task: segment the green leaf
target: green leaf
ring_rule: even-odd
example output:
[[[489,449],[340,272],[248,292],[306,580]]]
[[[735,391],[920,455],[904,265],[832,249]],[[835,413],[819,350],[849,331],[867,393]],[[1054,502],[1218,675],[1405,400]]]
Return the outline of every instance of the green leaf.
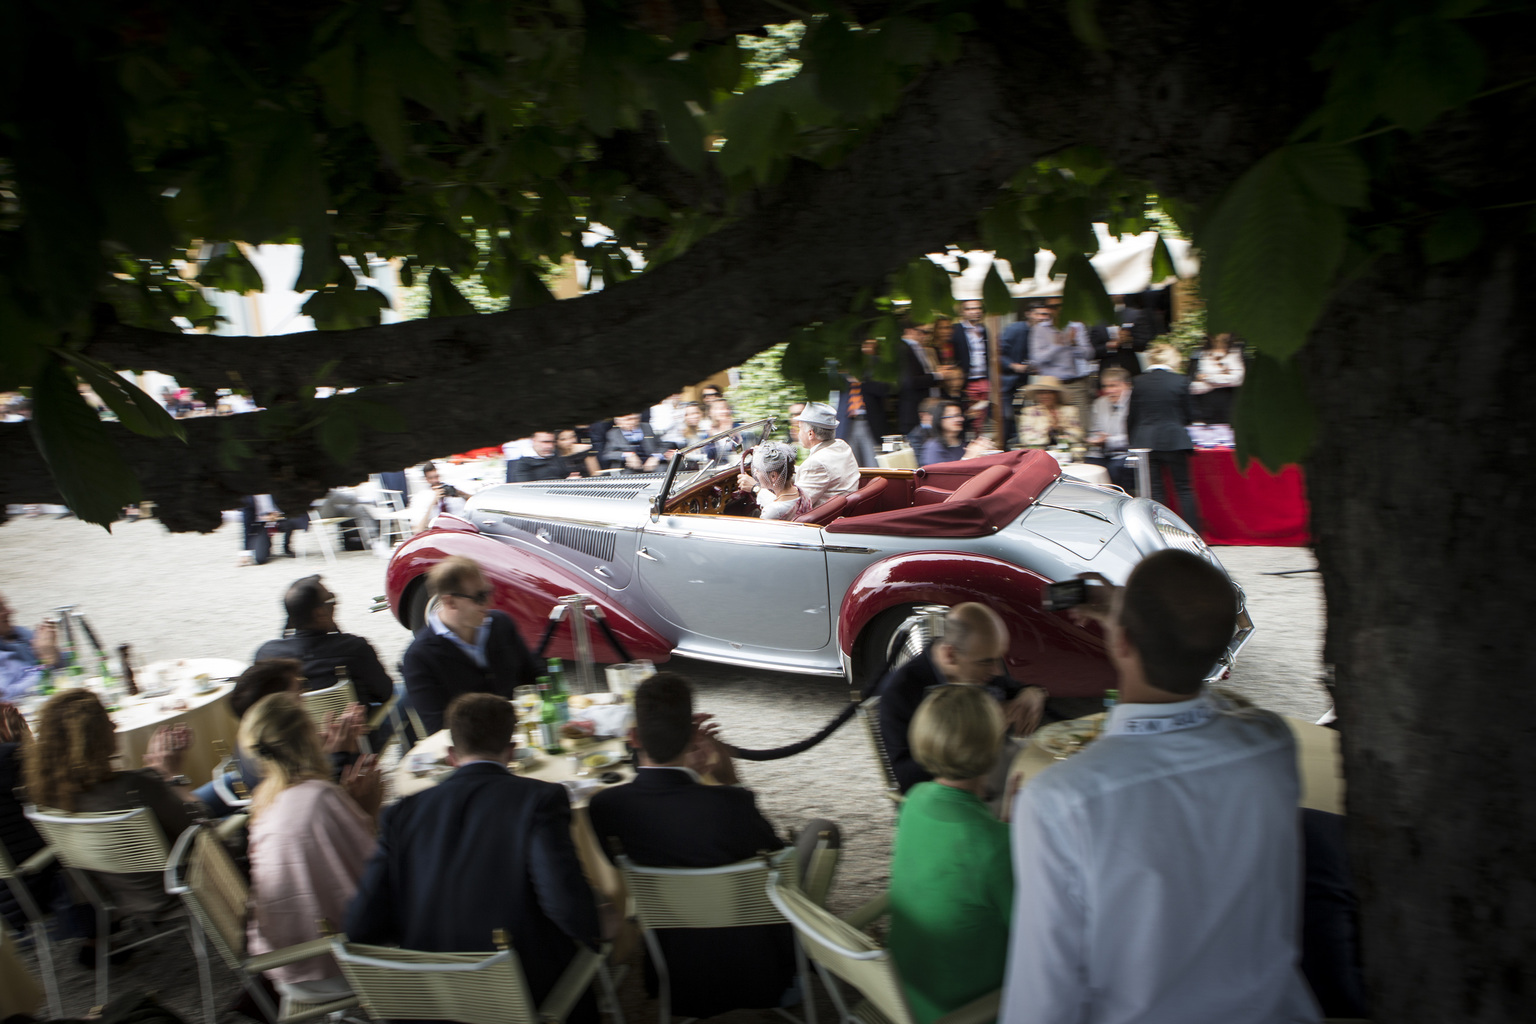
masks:
[[[1351,150],[1341,144],[1303,143],[1287,146],[1281,151],[1298,179],[1318,198],[1326,202],[1348,207],[1360,207],[1366,204],[1369,181],[1369,174],[1362,160]]]
[[[1482,50],[1468,32],[1458,24],[1436,18],[1415,18],[1400,28],[1392,46],[1388,63],[1378,81],[1376,101],[1387,116],[1409,131],[1419,131],[1446,111],[1462,105],[1476,95],[1486,75],[1486,62]]]
[[[210,259],[199,268],[197,278],[198,284],[211,289],[242,294],[259,293],[264,290],[264,283],[257,269],[245,256],[237,245],[230,244],[223,253]]]
[[[1253,355],[1242,387],[1238,389],[1233,415],[1238,465],[1246,470],[1249,459],[1256,458],[1273,473],[1286,465],[1303,463],[1310,453],[1316,431],[1316,415],[1307,395],[1302,375],[1294,360],[1280,361],[1265,351]]]
[[[428,284],[430,300],[428,316],[434,317],[474,315],[476,311],[472,305],[462,294],[443,270],[435,267],[429,276]]]
[[[1068,0],[1066,7],[1068,21],[1074,35],[1089,48],[1096,51],[1103,51],[1107,46],[1096,16],[1096,0]]]
[[[125,427],[141,435],[151,437],[174,437],[186,442],[185,428],[166,411],[162,405],[138,387],[104,364],[80,353],[58,353],[109,407]]]
[[[1114,314],[1114,306],[1096,269],[1087,255],[1082,253],[1069,253],[1058,262],[1057,267],[1067,275],[1063,288],[1061,308],[1057,318],[1058,325],[1073,321],[1091,325],[1111,322]]]
[[[534,266],[527,263],[519,263],[511,273],[508,287],[509,309],[523,309],[555,301],[554,296]]]
[[[354,284],[342,284],[316,292],[301,306],[301,313],[311,317],[319,330],[344,330],[377,325],[380,321],[380,310],[390,306],[388,299],[379,289],[369,286],[359,288]]]
[[[1481,242],[1484,231],[1482,219],[1477,212],[1466,207],[1457,207],[1442,213],[1430,223],[1422,238],[1422,251],[1426,262],[1433,264],[1461,259],[1471,254]]]
[[[661,121],[669,154],[685,169],[697,174],[703,171],[706,157],[703,128],[689,106],[684,85],[672,76],[657,76],[651,84],[657,102],[657,114]]]
[[[719,154],[721,172],[729,177],[751,171],[759,182],[765,181],[779,154],[780,139],[793,129],[784,105],[788,97],[788,79],[751,89],[721,105],[721,127],[726,141]]]
[[[1151,283],[1154,288],[1161,282],[1168,278],[1177,276],[1177,271],[1170,252],[1162,233],[1158,231],[1151,255]]]
[[[406,154],[406,123],[395,76],[390,63],[384,56],[375,54],[365,58],[362,78],[361,117],[373,141],[392,164],[398,166]]]
[[[1032,234],[1023,223],[1020,207],[1016,199],[1011,197],[1002,200],[981,214],[980,223],[983,244],[1008,262],[1015,282],[1034,277],[1035,271],[1035,255],[1038,247]]]
[[[1070,252],[1094,254],[1098,251],[1098,240],[1093,228],[1093,218],[1086,197],[1062,195],[1058,192],[1038,196],[1038,206],[1027,215],[1044,241],[1044,247],[1060,256]]]
[[[117,520],[123,508],[142,500],[139,482],[123,460],[105,424],[77,390],[76,383],[56,357],[47,360],[32,389],[33,415],[29,424],[35,441],[65,502],[80,520],[109,527]]]
[[[877,35],[852,28],[837,15],[821,21],[809,31],[804,47],[819,99],[851,121],[859,122],[871,119],[885,112],[895,101],[899,88],[895,65],[882,53]]]
[[[1345,249],[1345,222],[1341,208],[1316,197],[1295,175],[1283,150],[1276,150],[1249,169],[1226,194],[1198,239],[1203,251],[1202,286],[1208,305],[1211,332],[1235,332],[1277,357],[1287,358],[1303,345],[1326,300]]]
[[[991,315],[1006,315],[1014,310],[1014,301],[1008,285],[1002,278],[998,261],[994,260],[985,275],[983,286],[983,301],[985,312]]]

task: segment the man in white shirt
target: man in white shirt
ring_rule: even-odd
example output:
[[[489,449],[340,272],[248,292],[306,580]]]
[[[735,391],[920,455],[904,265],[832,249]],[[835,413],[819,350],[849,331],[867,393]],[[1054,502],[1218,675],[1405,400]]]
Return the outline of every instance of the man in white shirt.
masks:
[[[1213,668],[1235,628],[1236,598],[1231,582],[1207,561],[1187,552],[1166,549],[1143,560],[1103,613],[1101,604],[1086,606],[1088,616],[1106,621],[1107,648],[1119,676],[1120,697],[1097,740],[1081,753],[1046,770],[1020,790],[1011,814],[1016,898],[1000,1024],[1212,1024],[1317,1021],[1320,1016],[1298,968],[1301,880],[1297,771],[1292,733],[1275,714],[1257,709],[1234,709],[1206,694],[1202,680]]]
[[[1129,492],[1134,491],[1133,475],[1127,468],[1125,463],[1128,447],[1128,421],[1129,397],[1133,385],[1130,373],[1118,366],[1110,366],[1101,373],[1103,394],[1093,401],[1088,438],[1089,444],[1099,447],[1101,455],[1090,455],[1088,461],[1104,467],[1110,476],[1111,482]]]
[[[799,413],[797,440],[809,453],[796,471],[795,481],[801,493],[813,508],[837,497],[857,490],[860,482],[858,461],[848,443],[835,437],[838,420],[833,409],[825,403],[811,402]]]
[[[411,518],[417,532],[425,531],[439,514],[461,514],[465,507],[467,495],[450,484],[441,481],[439,471],[434,463],[428,462],[422,468],[427,490],[413,498],[410,506]]]

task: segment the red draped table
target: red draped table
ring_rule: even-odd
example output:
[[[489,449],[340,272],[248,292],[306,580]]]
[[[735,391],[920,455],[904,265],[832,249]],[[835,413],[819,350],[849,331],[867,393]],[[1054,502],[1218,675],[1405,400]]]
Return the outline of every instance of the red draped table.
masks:
[[[1307,546],[1310,542],[1309,513],[1304,474],[1299,466],[1289,464],[1273,475],[1256,460],[1250,460],[1246,473],[1239,471],[1233,449],[1219,448],[1194,451],[1190,463],[1192,483],[1203,521],[1203,536],[1210,545],[1280,546]],[[1170,504],[1179,511],[1170,487]]]

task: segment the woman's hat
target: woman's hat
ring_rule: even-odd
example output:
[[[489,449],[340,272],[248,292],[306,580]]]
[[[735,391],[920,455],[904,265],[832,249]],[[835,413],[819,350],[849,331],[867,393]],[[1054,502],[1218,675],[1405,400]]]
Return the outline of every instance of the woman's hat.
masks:
[[[1023,390],[1026,395],[1037,394],[1046,391],[1050,391],[1062,396],[1066,395],[1066,390],[1057,377],[1047,375],[1035,377]]]

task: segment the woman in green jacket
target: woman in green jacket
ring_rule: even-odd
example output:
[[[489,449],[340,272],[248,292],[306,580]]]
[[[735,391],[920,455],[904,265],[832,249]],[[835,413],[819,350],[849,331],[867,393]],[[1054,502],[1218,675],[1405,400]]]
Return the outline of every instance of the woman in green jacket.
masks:
[[[926,1024],[1000,987],[1004,976],[1013,890],[1008,827],[994,816],[982,799],[987,778],[1001,750],[1007,725],[996,700],[981,687],[964,685],[939,686],[925,698],[912,719],[908,736],[914,756],[936,779],[911,788],[902,806],[891,865],[889,946],[917,1022]]]

